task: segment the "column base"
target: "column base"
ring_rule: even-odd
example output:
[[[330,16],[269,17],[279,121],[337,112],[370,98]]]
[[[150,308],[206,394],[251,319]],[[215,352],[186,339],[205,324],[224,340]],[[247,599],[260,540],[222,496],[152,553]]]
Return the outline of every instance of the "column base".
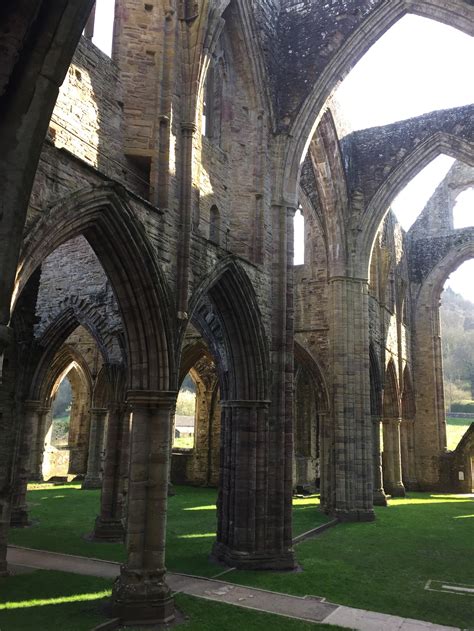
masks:
[[[23,528],[27,527],[31,525],[29,518],[28,511],[26,507],[16,508],[12,509],[10,517],[10,528]]]
[[[6,560],[7,548],[5,545],[0,545],[0,577],[5,577],[9,576],[8,565]]]
[[[262,570],[285,571],[293,571],[297,566],[292,548],[291,549],[273,554],[271,552],[265,553],[246,553],[229,549],[226,545],[215,541],[210,558],[217,562],[233,568],[245,570]]]
[[[402,498],[406,496],[406,494],[405,487],[401,484],[397,484],[389,488],[388,493],[393,498],[401,497]]]
[[[387,498],[383,489],[375,489],[373,495],[373,504],[376,506],[385,506],[385,508],[388,504]]]
[[[88,478],[86,477],[83,481],[81,486],[81,490],[101,489],[102,485],[102,482],[100,478]]]
[[[28,479],[28,482],[41,483],[45,482],[45,480],[42,474],[37,473],[35,474],[31,474]]]
[[[96,541],[113,542],[123,542],[125,534],[124,528],[121,520],[113,519],[109,520],[105,520],[98,516],[95,521],[94,530],[92,534],[92,539]]]
[[[359,510],[356,509],[352,510],[336,509],[332,513],[334,517],[338,519],[342,522],[368,522],[375,521],[375,514],[373,509],[369,509]]]
[[[404,481],[404,486],[406,491],[418,491],[419,489],[419,485],[417,480],[415,479],[408,480]]]
[[[120,575],[114,583],[112,595],[112,607],[113,615],[117,616],[121,622],[128,625],[153,624],[167,623],[173,621],[175,616],[174,609],[174,602],[169,588],[164,579],[164,572],[158,571],[134,571],[122,566]]]

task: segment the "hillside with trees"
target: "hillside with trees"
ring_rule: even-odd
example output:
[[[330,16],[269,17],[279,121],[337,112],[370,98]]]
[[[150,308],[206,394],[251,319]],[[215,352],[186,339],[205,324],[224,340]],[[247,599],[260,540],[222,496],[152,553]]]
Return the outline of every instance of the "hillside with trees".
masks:
[[[474,304],[448,288],[442,293],[440,314],[445,385],[446,406],[458,403],[466,403],[474,399]]]

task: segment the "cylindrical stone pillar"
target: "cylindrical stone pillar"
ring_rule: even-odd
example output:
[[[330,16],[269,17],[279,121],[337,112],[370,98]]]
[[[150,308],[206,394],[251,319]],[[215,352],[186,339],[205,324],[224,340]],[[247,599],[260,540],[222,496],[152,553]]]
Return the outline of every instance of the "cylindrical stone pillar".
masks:
[[[38,420],[38,411],[40,407],[40,402],[28,400],[23,405],[23,422],[21,430],[20,445],[17,460],[17,468],[15,478],[11,508],[11,527],[24,527],[29,525],[28,512],[26,500],[27,486],[30,473],[30,466],[32,443],[32,439]]]
[[[400,429],[401,419],[396,418],[394,419],[383,419],[384,431],[384,454],[385,476],[385,491],[393,497],[405,497],[405,490],[402,479],[401,448]]]
[[[36,425],[33,431],[33,443],[31,447],[29,467],[30,472],[29,479],[32,481],[40,482],[44,480],[43,473],[43,465],[45,442],[47,420],[51,410],[49,407],[39,407],[36,411]]]
[[[379,416],[374,416],[373,414],[372,419],[373,439],[372,437],[373,451],[373,460],[374,482],[374,505],[381,506],[387,506],[387,499],[384,491],[383,484],[382,462],[380,444],[380,434],[381,420]]]
[[[165,581],[165,547],[168,486],[168,474],[170,458],[170,434],[171,412],[175,403],[176,392],[130,392],[128,398],[133,410],[126,542],[127,550],[127,561],[121,568],[121,573],[115,582],[112,595],[114,610],[122,622],[138,623],[143,622],[148,624],[170,622],[174,617],[174,605],[170,590]]]
[[[331,311],[330,334],[330,357],[332,369],[332,405],[331,410],[335,444],[334,451],[335,469],[333,514],[343,521],[370,521],[375,518],[373,507],[373,468],[372,427],[370,403],[368,280],[341,276],[330,278],[330,307]]]
[[[94,489],[101,488],[102,482],[101,466],[103,445],[104,437],[105,423],[107,415],[107,409],[103,408],[93,408],[91,411],[91,418],[89,440],[89,448],[87,470],[86,476],[82,484],[82,489]]]
[[[126,409],[124,404],[114,404],[108,407],[108,424],[102,480],[101,502],[100,513],[96,520],[93,535],[94,539],[110,541],[122,541],[124,534],[124,530],[122,522],[122,499],[120,491],[121,484],[120,473],[121,452],[123,432],[124,417]]]
[[[217,538],[212,552],[216,559],[232,567],[254,569],[293,569],[295,564],[292,549],[286,546],[281,532],[269,518],[265,500],[267,496],[268,474],[268,415],[269,401],[247,401],[222,401],[221,456],[221,469],[218,506]],[[284,500],[278,496],[275,502]]]
[[[416,479],[414,437],[414,419],[403,419],[401,423],[401,443],[402,465],[402,470],[404,486],[408,490],[416,490],[418,485]]]

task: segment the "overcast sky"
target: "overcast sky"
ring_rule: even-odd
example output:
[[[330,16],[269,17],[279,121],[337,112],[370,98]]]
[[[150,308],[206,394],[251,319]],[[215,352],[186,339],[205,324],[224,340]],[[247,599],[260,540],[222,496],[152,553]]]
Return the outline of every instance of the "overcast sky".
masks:
[[[468,71],[474,61],[474,43],[473,38],[455,29],[428,19],[408,14],[397,22],[368,52],[353,69],[338,88],[337,95],[344,116],[355,130],[386,124],[435,110],[474,103],[474,81]],[[409,228],[451,166],[453,159],[440,155],[414,178],[393,202],[392,207],[404,229]],[[97,0],[94,43],[109,55],[111,49],[114,0]],[[474,259],[467,262],[451,275],[449,284],[454,290],[474,302]],[[474,224],[474,191],[471,189],[461,197],[456,208],[456,227],[470,226]],[[301,263],[303,259],[303,236],[302,221],[297,219],[295,229],[295,262]]]

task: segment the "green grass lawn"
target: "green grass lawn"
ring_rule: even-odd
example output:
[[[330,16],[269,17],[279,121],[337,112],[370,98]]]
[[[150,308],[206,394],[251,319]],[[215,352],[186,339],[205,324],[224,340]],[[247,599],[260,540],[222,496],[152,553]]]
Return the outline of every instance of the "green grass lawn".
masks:
[[[342,524],[327,531],[317,538],[303,542],[296,547],[298,561],[304,571],[300,573],[235,572],[227,573],[224,580],[299,595],[315,594],[337,603],[455,626],[471,627],[474,620],[474,597],[425,591],[424,586],[429,579],[474,585],[474,502],[467,496],[410,493],[407,499],[391,500],[389,508],[377,508],[377,521],[372,523]],[[11,531],[10,541],[18,545],[120,561],[125,557],[122,545],[89,543],[81,537],[90,530],[98,507],[99,491],[81,491],[76,484],[61,487],[42,486],[30,491],[28,498],[35,525],[29,529]],[[213,577],[223,569],[208,562],[208,555],[214,539],[216,490],[177,486],[175,496],[169,499],[167,563],[168,570]],[[315,496],[294,501],[295,534],[305,531],[328,519],[318,511]]]
[[[33,527],[11,530],[9,542],[16,545],[122,562],[125,558],[124,547],[120,544],[99,543],[86,541],[83,536],[91,531],[99,506],[100,490],[81,490],[79,485],[73,484],[58,486],[44,485],[30,485],[28,500]],[[167,528],[167,567],[172,571],[213,577],[223,569],[207,560],[215,538],[216,524],[216,489],[176,486],[174,497],[169,497],[169,510]],[[328,517],[318,510],[319,498],[315,496],[294,499],[294,532],[299,534],[328,521]]]
[[[40,631],[52,629],[63,631],[88,631],[106,620],[103,610],[103,599],[109,597],[111,592],[111,582],[103,579],[49,571],[37,571],[0,580],[0,630],[5,631]],[[271,628],[276,631],[308,631],[316,629],[328,631],[340,628],[327,625],[315,625],[272,615],[255,612],[218,603],[213,603],[180,594],[175,597],[176,605],[185,619],[184,623],[179,627],[187,631],[210,631],[215,628],[221,631],[234,631],[238,628],[254,631],[260,631],[264,628]]]
[[[370,523],[341,524],[314,539],[305,541],[297,546],[297,558],[303,569],[302,573],[284,575],[266,572],[233,572],[226,575],[227,581],[300,595],[312,594],[325,597],[336,603],[465,628],[474,626],[474,597],[425,591],[425,584],[430,579],[460,583],[474,586],[474,502],[467,496],[430,495],[425,493],[411,493],[409,498],[392,500],[389,507],[376,509],[377,521]]]
[[[455,450],[460,440],[467,430],[471,423],[471,419],[447,417],[446,420],[447,442],[448,450]]]

